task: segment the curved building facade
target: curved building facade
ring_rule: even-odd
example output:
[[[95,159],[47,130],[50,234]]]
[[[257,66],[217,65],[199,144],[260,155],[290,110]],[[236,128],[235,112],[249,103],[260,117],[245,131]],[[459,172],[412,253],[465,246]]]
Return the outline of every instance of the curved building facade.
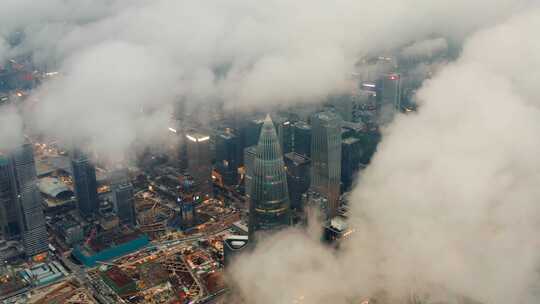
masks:
[[[289,225],[290,219],[290,205],[283,156],[276,130],[270,116],[267,116],[263,124],[255,155],[253,172],[253,176],[249,191],[251,200],[250,209],[249,234],[252,235],[258,231],[265,231],[278,229]]]

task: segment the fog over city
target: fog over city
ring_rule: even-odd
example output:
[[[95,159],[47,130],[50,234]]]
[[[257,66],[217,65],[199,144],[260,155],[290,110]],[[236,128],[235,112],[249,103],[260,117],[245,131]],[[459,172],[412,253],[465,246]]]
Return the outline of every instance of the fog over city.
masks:
[[[0,62],[18,54],[31,53],[36,64],[61,73],[59,77],[46,81],[28,97],[32,104],[21,109],[7,108],[0,111],[0,149],[8,150],[19,144],[27,130],[77,145],[83,144],[113,160],[120,160],[136,141],[149,145],[166,144],[170,114],[177,101],[186,99],[188,109],[223,104],[227,111],[246,111],[320,102],[330,94],[346,91],[348,80],[362,57],[386,52],[413,60],[425,61],[416,71],[420,79],[426,77],[423,67],[437,65],[436,72],[417,90],[418,112],[398,114],[392,123],[384,127],[382,139],[369,166],[362,173],[351,195],[349,221],[355,232],[336,252],[321,244],[316,234],[293,228],[274,234],[232,267],[229,276],[243,302],[260,304],[289,303],[349,303],[349,299],[382,294],[398,303],[416,294],[435,302],[469,298],[482,303],[538,303],[539,299],[540,231],[540,44],[540,3],[534,0],[456,0],[452,1],[392,0],[377,2],[362,0],[177,1],[63,0],[0,0]],[[426,62],[434,56],[455,50],[457,59],[452,61]],[[13,48],[9,42],[14,32],[24,33],[22,42]]]

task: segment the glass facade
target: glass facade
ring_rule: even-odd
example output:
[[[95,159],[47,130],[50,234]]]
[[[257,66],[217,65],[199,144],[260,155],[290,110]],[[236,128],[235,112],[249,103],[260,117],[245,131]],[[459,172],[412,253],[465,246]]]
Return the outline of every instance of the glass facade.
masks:
[[[86,156],[75,151],[71,161],[75,194],[76,194],[79,210],[82,215],[88,216],[98,211],[97,181],[96,178],[96,172],[94,166],[91,164]]]
[[[251,200],[250,209],[249,233],[252,235],[257,231],[278,229],[289,224],[290,220],[290,204],[284,163],[280,145],[276,130],[270,116],[267,116],[263,124],[254,159],[253,177],[249,191]]]
[[[326,111],[315,114],[311,119],[312,129],[311,155],[312,165],[311,189],[327,197],[328,201],[327,212],[327,216],[332,217],[335,215],[339,203],[341,172],[341,147],[342,149],[341,129],[342,121],[339,115],[330,111]]]

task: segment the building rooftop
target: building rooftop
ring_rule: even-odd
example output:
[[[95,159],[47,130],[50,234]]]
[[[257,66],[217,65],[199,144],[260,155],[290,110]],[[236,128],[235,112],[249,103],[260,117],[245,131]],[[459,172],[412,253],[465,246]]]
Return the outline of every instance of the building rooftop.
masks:
[[[294,124],[294,126],[297,128],[307,130],[311,130],[311,126],[305,122],[303,121],[299,121]]]
[[[285,158],[291,160],[295,165],[304,164],[309,162],[309,158],[295,152],[285,153]]]
[[[210,136],[206,134],[195,132],[190,133],[186,134],[186,138],[191,141],[194,142],[204,142],[210,139]]]
[[[338,114],[332,111],[324,111],[322,112],[317,113],[313,116],[320,120],[328,122],[332,122],[337,120],[341,120],[341,119]]]
[[[40,178],[38,185],[40,191],[50,197],[55,198],[68,198],[73,196],[74,194],[66,185],[57,178],[50,177]]]
[[[353,144],[360,141],[359,140],[359,139],[353,137],[349,137],[342,140],[343,145],[344,144]]]
[[[348,227],[348,225],[344,217],[336,216],[330,220],[330,227],[333,228],[338,231],[345,231]]]

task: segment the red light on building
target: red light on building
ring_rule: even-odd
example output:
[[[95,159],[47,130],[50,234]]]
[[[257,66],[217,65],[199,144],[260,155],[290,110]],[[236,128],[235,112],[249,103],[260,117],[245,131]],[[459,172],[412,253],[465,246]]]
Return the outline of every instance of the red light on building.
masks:
[[[390,80],[397,80],[399,79],[399,75],[395,74],[391,74],[393,75],[389,75],[388,78]]]

